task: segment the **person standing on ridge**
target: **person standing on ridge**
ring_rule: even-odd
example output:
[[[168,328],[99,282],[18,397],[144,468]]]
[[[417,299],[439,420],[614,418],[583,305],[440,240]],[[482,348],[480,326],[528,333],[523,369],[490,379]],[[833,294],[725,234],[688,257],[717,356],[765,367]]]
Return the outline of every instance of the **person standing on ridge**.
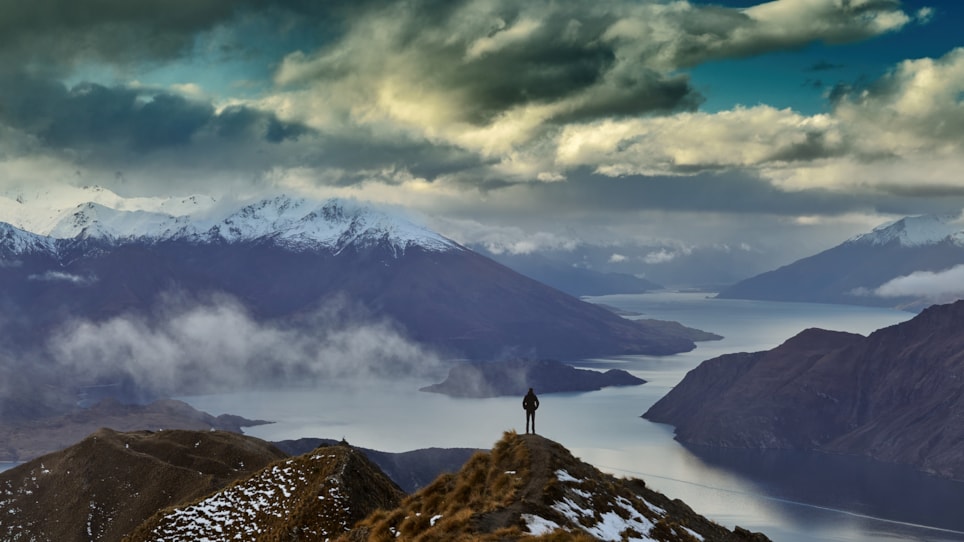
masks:
[[[535,413],[539,406],[539,400],[532,388],[529,388],[528,392],[524,398],[522,403],[526,413],[526,434],[529,434],[529,430],[530,418],[532,425],[532,433],[535,434]]]

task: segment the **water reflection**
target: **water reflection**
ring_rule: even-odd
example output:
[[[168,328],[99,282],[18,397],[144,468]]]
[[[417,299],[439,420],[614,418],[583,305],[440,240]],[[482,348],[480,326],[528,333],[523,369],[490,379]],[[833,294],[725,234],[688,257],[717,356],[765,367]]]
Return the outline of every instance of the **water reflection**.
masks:
[[[864,458],[808,452],[719,449],[701,446],[683,445],[686,449],[707,464],[740,475],[756,485],[758,493],[773,498],[839,510],[845,510],[854,515],[862,515],[919,525],[927,525],[955,531],[964,531],[964,483],[934,477],[905,466],[882,463]]]

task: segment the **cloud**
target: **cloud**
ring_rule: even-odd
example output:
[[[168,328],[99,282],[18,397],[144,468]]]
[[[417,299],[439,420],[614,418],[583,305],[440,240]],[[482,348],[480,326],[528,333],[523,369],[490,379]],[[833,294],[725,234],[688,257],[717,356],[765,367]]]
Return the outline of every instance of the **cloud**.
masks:
[[[949,156],[961,153],[960,141],[964,134],[964,106],[960,99],[964,83],[964,48],[956,48],[938,59],[926,58],[903,61],[881,78],[868,84],[849,87],[837,93],[835,99],[834,117],[854,131],[853,144],[862,156],[895,156],[908,157],[922,152],[936,156]]]
[[[305,134],[308,128],[298,124],[282,122],[273,114],[243,106],[231,106],[218,111],[208,102],[190,100],[182,96],[157,90],[132,87],[109,87],[92,83],[85,83],[70,87],[55,81],[28,76],[0,74],[0,101],[5,105],[0,111],[0,120],[12,127],[30,134],[50,148],[87,150],[110,149],[143,152],[195,142],[203,135],[235,141],[242,138],[278,143]]]
[[[897,30],[912,19],[894,1],[839,2],[823,0],[802,3],[782,0],[742,10],[686,3],[634,3],[611,0],[590,5],[536,1],[523,4],[466,0],[439,9],[434,3],[388,4],[355,12],[345,20],[343,36],[312,51],[298,50],[285,56],[273,78],[281,88],[290,90],[279,95],[288,110],[319,128],[346,122],[388,129],[437,143],[443,142],[491,156],[516,151],[550,135],[556,127],[576,123],[693,111],[704,99],[679,69],[716,59],[740,57],[796,48],[814,41],[837,43],[854,41]]]
[[[37,275],[38,274],[32,274],[28,276],[29,280],[48,282],[67,282],[82,286],[91,284],[96,282],[97,278],[92,276],[85,276],[62,272],[54,271],[46,271],[45,273]]]
[[[424,348],[410,341],[389,321],[365,316],[344,301],[334,301],[305,318],[300,324],[258,321],[235,300],[225,296],[216,296],[201,303],[172,298],[150,315],[124,315],[101,321],[79,320],[68,324],[50,339],[47,350],[56,365],[80,375],[88,382],[124,380],[133,383],[137,389],[164,394],[191,393],[278,384],[300,384],[330,378],[358,379],[424,375],[442,367],[439,358]]]
[[[146,0],[134,6],[120,0],[104,0],[93,6],[62,0],[46,0],[39,2],[19,2],[15,0],[1,0],[0,5],[0,54],[31,64],[44,64],[46,69],[57,66],[70,67],[80,59],[89,58],[114,63],[129,63],[134,61],[172,59],[188,53],[197,34],[230,20],[247,5],[254,2],[226,0]]]
[[[919,271],[890,280],[872,291],[873,295],[886,298],[909,297],[921,297],[934,300],[953,300],[964,296],[964,265],[958,265],[945,270],[936,272],[926,271]]]

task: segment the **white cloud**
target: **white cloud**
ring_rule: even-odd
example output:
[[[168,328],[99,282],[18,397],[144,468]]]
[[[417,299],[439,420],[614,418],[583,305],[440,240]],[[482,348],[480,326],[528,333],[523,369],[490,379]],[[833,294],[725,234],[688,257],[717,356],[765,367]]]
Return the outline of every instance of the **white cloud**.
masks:
[[[97,281],[96,277],[78,275],[64,272],[52,271],[47,271],[42,274],[33,274],[28,276],[29,280],[48,282],[66,282],[82,286],[90,284]]]
[[[302,383],[321,378],[361,379],[402,375],[424,375],[441,367],[440,359],[425,348],[407,340],[390,321],[359,316],[349,305],[335,300],[312,314],[306,327],[256,320],[236,301],[224,295],[201,303],[169,299],[151,315],[124,315],[101,321],[80,320],[67,325],[50,339],[47,349],[55,362],[93,379],[127,377],[141,389],[164,393],[184,393],[280,383]]]
[[[613,253],[610,257],[608,261],[611,263],[619,263],[624,262],[628,259],[627,258],[626,256],[618,253]]]
[[[613,176],[636,174],[679,174],[703,170],[739,167],[753,168],[793,160],[794,149],[817,145],[828,148],[842,146],[843,136],[837,122],[828,115],[805,116],[788,109],[780,109],[762,105],[749,108],[741,107],[717,113],[681,113],[672,116],[615,120],[609,119],[587,124],[567,126],[559,136],[556,157],[557,162],[565,167],[594,166],[601,173]]]
[[[643,261],[648,264],[658,264],[670,262],[678,256],[678,253],[663,249],[651,252],[644,256]]]
[[[964,297],[964,265],[959,265],[939,272],[919,271],[890,280],[873,291],[874,295],[887,298],[902,297],[923,297],[928,299],[943,300],[960,297]]]

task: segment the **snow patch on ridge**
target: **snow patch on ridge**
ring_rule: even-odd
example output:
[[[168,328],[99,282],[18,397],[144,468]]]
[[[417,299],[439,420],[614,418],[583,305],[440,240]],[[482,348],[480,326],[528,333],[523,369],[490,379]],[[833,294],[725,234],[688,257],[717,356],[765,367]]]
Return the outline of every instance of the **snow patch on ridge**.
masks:
[[[871,232],[859,235],[849,240],[848,243],[867,244],[878,246],[896,242],[905,247],[915,247],[931,245],[947,240],[964,246],[964,223],[960,222],[960,216],[945,216],[924,215],[903,218],[894,222],[877,227]]]

